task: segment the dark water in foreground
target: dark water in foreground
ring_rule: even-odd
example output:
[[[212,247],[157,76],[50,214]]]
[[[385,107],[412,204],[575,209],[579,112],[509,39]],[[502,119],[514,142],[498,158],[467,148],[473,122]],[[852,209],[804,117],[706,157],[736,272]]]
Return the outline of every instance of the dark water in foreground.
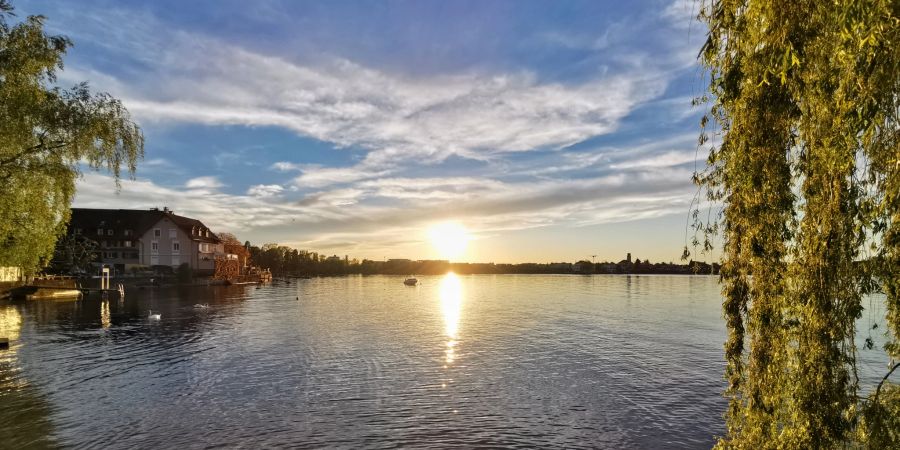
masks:
[[[124,300],[40,301],[0,305],[0,335],[12,338],[11,350],[0,350],[0,447],[202,448],[211,447],[511,447],[708,448],[723,429],[722,344],[725,335],[716,278],[700,276],[451,276],[422,278],[420,287],[406,288],[397,277],[358,277],[299,280],[262,287],[240,286],[129,292]],[[875,379],[885,361],[864,352],[860,363],[864,383]],[[148,320],[149,309],[162,314],[160,321]]]

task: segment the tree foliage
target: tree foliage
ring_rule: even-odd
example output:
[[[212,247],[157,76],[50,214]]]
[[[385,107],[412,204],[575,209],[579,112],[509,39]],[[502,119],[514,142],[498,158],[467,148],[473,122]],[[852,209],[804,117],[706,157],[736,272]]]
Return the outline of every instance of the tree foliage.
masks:
[[[49,267],[50,273],[65,274],[76,274],[89,273],[91,269],[91,264],[95,259],[96,254],[99,247],[96,241],[87,238],[79,234],[65,234],[58,239],[55,247],[54,254]]]
[[[248,248],[238,240],[234,234],[225,232],[217,233],[217,235],[222,241],[224,245],[224,249],[225,253],[233,254],[237,255],[239,263],[239,267],[244,267],[248,265],[250,256],[250,252]]]
[[[701,146],[710,148],[707,169],[694,177],[713,204],[724,204],[720,214],[707,219],[696,210],[693,217],[705,250],[711,249],[712,235],[723,235],[723,306],[729,334],[725,347],[730,405],[727,415],[727,435],[718,442],[721,448],[831,448],[857,439],[883,449],[885,444],[897,446],[896,416],[888,421],[885,414],[898,411],[896,387],[884,386],[881,396],[860,400],[856,371],[855,320],[862,314],[861,298],[878,290],[886,293],[890,344],[885,347],[894,365],[900,357],[900,203],[900,155],[898,121],[900,106],[900,1],[896,0],[710,0],[702,2],[700,19],[708,25],[708,38],[699,55],[709,72],[709,93],[697,100],[710,106],[702,121]]]
[[[84,82],[68,90],[56,86],[56,71],[63,68],[63,56],[72,43],[66,37],[46,35],[43,16],[30,16],[17,23],[12,23],[13,9],[6,0],[0,0],[0,266],[21,266],[27,271],[36,270],[49,262],[57,238],[64,233],[70,214],[70,205],[75,192],[75,183],[82,166],[107,170],[115,176],[117,184],[123,167],[133,174],[137,162],[143,155],[143,135],[120,101],[107,94],[93,94]]]

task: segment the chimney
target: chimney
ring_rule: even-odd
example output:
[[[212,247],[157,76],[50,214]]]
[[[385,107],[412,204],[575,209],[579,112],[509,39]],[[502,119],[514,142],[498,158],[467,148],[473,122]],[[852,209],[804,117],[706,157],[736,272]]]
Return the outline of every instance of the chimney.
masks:
[[[631,252],[627,253],[627,258],[626,258],[628,263],[631,263],[632,261],[631,253],[629,253]]]

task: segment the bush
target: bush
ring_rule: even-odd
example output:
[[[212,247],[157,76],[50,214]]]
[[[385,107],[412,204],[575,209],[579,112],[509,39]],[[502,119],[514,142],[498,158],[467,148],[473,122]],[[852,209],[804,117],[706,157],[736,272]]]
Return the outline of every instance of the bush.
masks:
[[[177,278],[179,283],[190,283],[193,275],[191,267],[188,263],[182,263],[177,270]]]
[[[171,275],[174,273],[171,266],[163,265],[152,265],[151,268],[155,274],[161,276]]]

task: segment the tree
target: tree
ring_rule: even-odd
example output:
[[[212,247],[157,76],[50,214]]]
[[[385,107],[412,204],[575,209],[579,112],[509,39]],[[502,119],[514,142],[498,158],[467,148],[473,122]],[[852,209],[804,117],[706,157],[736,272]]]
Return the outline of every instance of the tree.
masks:
[[[143,135],[120,101],[106,94],[92,94],[85,82],[67,90],[55,86],[57,70],[63,68],[63,56],[72,43],[67,37],[47,35],[44,30],[44,16],[30,16],[18,23],[12,24],[13,8],[7,0],[0,0],[0,266],[18,266],[30,273],[49,263],[56,240],[64,232],[70,216],[70,207],[75,191],[75,183],[83,165],[96,170],[104,168],[114,175],[117,185],[122,167],[134,174],[137,160],[143,156]]]
[[[867,398],[860,399],[856,369],[855,322],[862,312],[862,298],[875,291],[885,292],[890,343],[885,348],[894,363],[900,358],[900,128],[897,121],[900,108],[900,0],[779,1],[775,0],[711,0],[702,4],[700,19],[708,25],[708,38],[699,56],[709,71],[709,93],[697,100],[710,106],[701,123],[700,146],[709,146],[708,168],[694,177],[711,202],[721,202],[723,209],[708,220],[695,209],[695,223],[704,251],[711,249],[713,236],[723,234],[723,306],[729,334],[725,347],[730,405],[727,415],[727,434],[719,443],[719,447],[751,448],[832,448],[857,440],[876,448],[898,447],[900,394],[887,373],[884,380]]]
[[[245,268],[248,264],[250,255],[249,244],[249,240],[244,245],[238,240],[234,234],[225,232],[217,233],[217,234],[224,244],[224,251],[228,254],[234,254],[238,256],[238,263],[240,268]]]
[[[54,252],[53,258],[50,264],[50,270],[55,273],[64,274],[76,274],[89,273],[91,268],[91,264],[95,259],[98,246],[96,242],[83,236],[76,234],[68,234],[57,240]]]

